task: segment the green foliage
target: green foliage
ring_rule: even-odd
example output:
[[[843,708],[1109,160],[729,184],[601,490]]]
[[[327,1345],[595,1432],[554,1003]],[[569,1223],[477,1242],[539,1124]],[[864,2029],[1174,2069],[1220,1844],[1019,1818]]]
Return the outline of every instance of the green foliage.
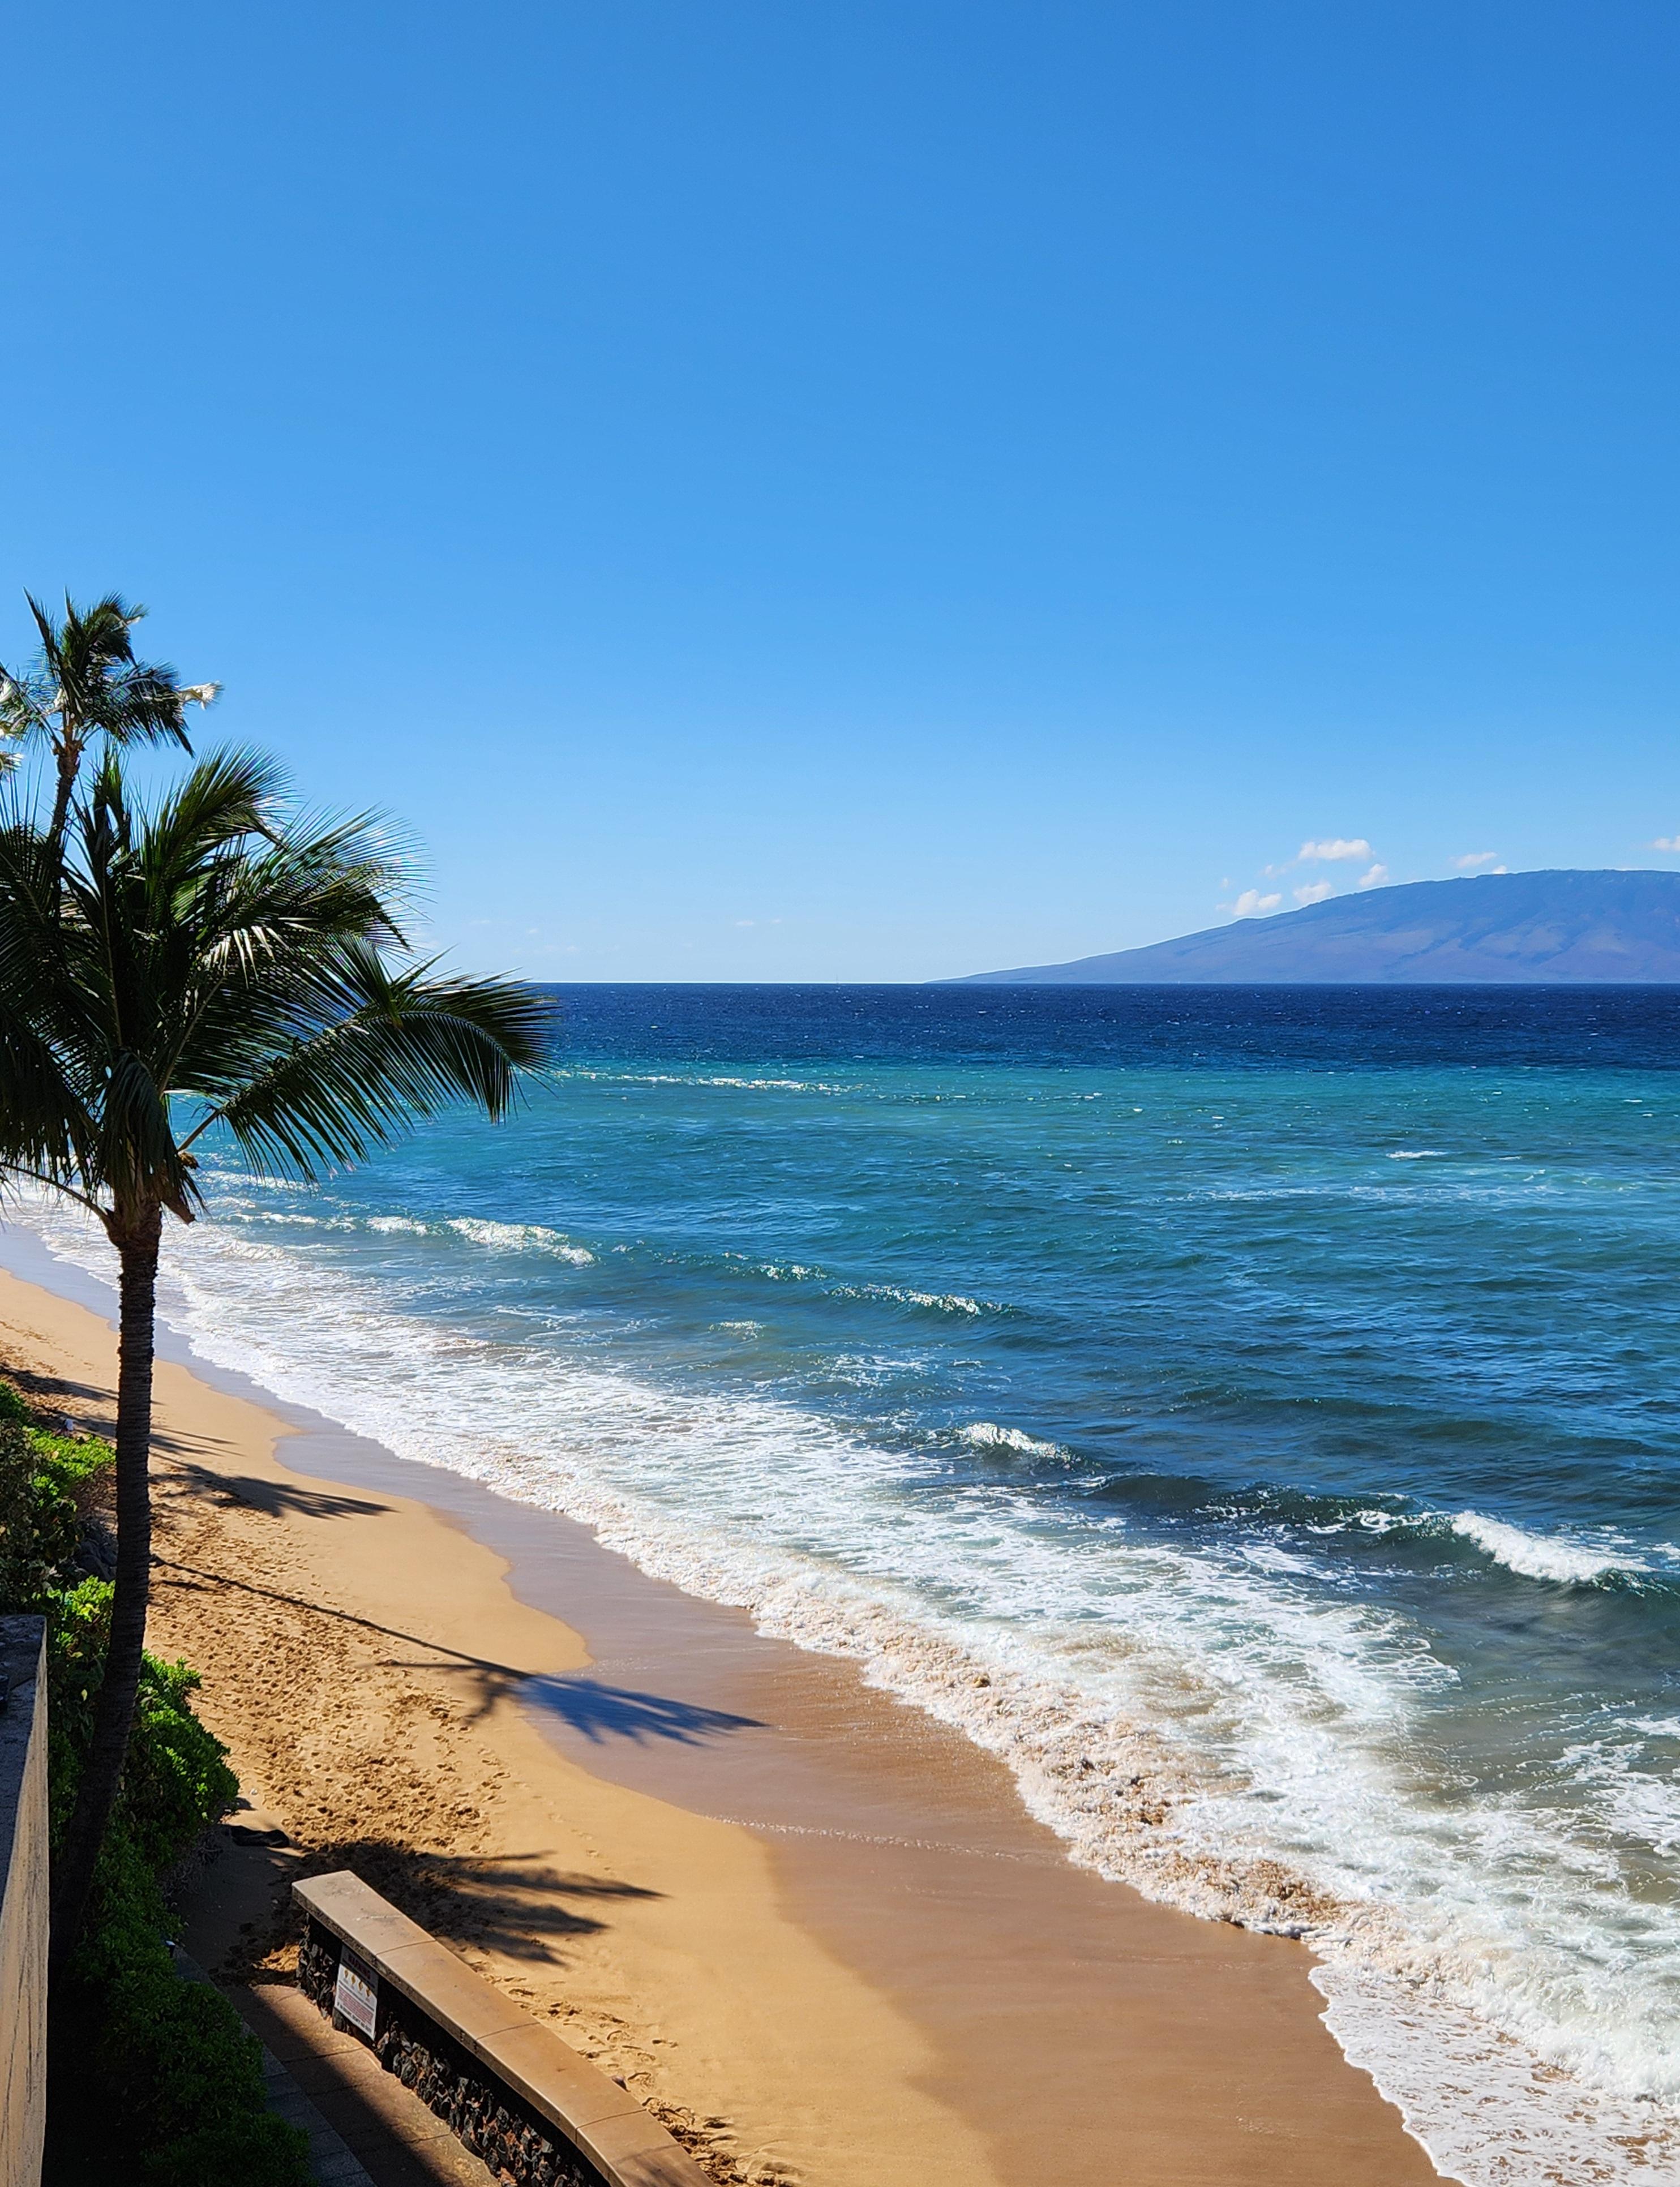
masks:
[[[59,1843],[79,1781],[81,1758],[92,1732],[94,1700],[100,1684],[113,1591],[110,1583],[91,1577],[49,1595],[47,1639],[48,1684],[49,1780],[53,1843]]]
[[[193,1712],[189,1698],[201,1683],[197,1673],[183,1662],[170,1664],[148,1654],[143,1659],[136,1717],[115,1824],[154,1869],[160,1871],[175,1863],[207,1826],[231,1808],[238,1794],[238,1781],[225,1763],[225,1750]],[[48,1646],[51,1796],[55,1840],[73,1803],[81,1759],[91,1731],[110,1621],[112,1590],[108,1582],[89,1577],[53,1598]]]
[[[27,1430],[8,1420],[0,1420],[0,1611],[38,1611],[46,1575],[37,1549],[37,1513],[33,1493],[34,1469]]]
[[[201,1680],[184,1662],[166,1663],[148,1655],[143,1661],[137,1714],[124,1779],[120,1814],[140,1856],[158,1869],[175,1861],[209,1823],[231,1808],[239,1793],[238,1780],[225,1763],[226,1750],[194,1715],[188,1699]]]
[[[256,2187],[303,2187],[309,2176],[303,2136],[267,2111],[259,2045],[224,1999],[207,1985],[183,1982],[162,1940],[168,1920],[154,1869],[121,1826],[112,1830],[101,1857],[88,1924],[72,1966],[59,2024],[72,2032],[72,2064],[57,2068],[47,2187],[88,2187],[117,2175],[153,2187],[205,2187],[224,2180]]]
[[[133,655],[132,631],[147,610],[110,593],[89,608],[78,610],[67,596],[62,621],[26,593],[41,643],[37,659],[14,674],[0,668],[0,734],[13,741],[41,738],[59,753],[68,742],[78,750],[91,736],[102,734],[118,743],[172,740],[190,750],[183,723],[188,705],[209,705],[217,686],[183,687],[170,666],[140,663]]]
[[[520,1074],[548,1054],[554,1007],[534,990],[503,981],[443,975],[413,956],[402,930],[403,867],[367,824],[325,822],[289,811],[274,766],[254,753],[220,752],[199,762],[166,795],[148,806],[136,796],[115,753],[108,750],[63,827],[38,827],[25,801],[0,800],[0,1162],[72,1191],[132,1238],[160,1206],[188,1217],[198,1195],[191,1144],[217,1118],[251,1161],[306,1178],[363,1157],[443,1105],[464,1099],[498,1116],[514,1099]],[[183,1104],[197,1122],[183,1140],[177,1122]]]
[[[55,1435],[33,1426],[27,1408],[11,1386],[0,1383],[0,1613],[45,1611],[48,1596],[68,1574],[82,1538],[85,1521],[99,1501],[114,1461],[109,1448],[98,1440]]]
[[[137,1709],[119,1802],[101,1853],[87,1923],[55,2010],[47,2187],[89,2187],[118,2177],[143,2187],[209,2187],[223,2180],[250,2187],[306,2187],[305,2139],[267,2110],[258,2045],[227,2000],[208,1986],[183,1982],[164,1941],[171,1922],[158,1880],[233,1803],[239,1790],[222,1747],[192,1711],[199,1677],[187,1664],[143,1657]],[[26,1610],[48,1618],[49,1780],[54,1842],[60,1838],[74,1801],[103,1670],[113,1595],[110,1583],[74,1571],[87,1514],[99,1502],[112,1456],[98,1441],[59,1436],[37,1427],[20,1394],[0,1380],[0,1613]]]

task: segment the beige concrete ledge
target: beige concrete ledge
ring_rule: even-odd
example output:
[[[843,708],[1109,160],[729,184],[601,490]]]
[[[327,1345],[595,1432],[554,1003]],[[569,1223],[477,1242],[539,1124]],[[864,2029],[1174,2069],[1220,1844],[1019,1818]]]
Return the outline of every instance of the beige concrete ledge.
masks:
[[[583,2159],[609,2187],[711,2187],[709,2180],[677,2143],[629,2094],[510,2000],[347,1869],[295,1884],[294,1897],[307,1918],[376,1975],[381,2014],[393,1995],[430,2024]]]

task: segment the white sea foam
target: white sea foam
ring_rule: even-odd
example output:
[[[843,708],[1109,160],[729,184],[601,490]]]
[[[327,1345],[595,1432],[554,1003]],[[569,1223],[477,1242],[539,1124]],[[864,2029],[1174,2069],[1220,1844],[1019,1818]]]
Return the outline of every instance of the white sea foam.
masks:
[[[1649,1756],[1646,1740],[1604,1737],[1587,1740],[1565,1751],[1561,1759],[1580,1785],[1594,1793],[1593,1808],[1608,1828],[1666,1858],[1680,1852],[1680,1788],[1672,1774],[1655,1773],[1643,1765]]]
[[[1069,1455],[1061,1446],[1019,1430],[984,1420],[968,1424],[958,1431],[962,1441],[977,1448],[1002,1448],[1028,1456],[1057,1459]]]
[[[1649,1736],[1680,1740],[1680,1716],[1660,1718],[1638,1718],[1627,1720],[1630,1727]]]
[[[452,1218],[447,1227],[460,1236],[497,1251],[535,1251],[546,1253],[579,1267],[593,1265],[596,1256],[587,1249],[576,1245],[559,1234],[542,1225],[508,1223],[473,1217]]]
[[[962,1294],[936,1294],[908,1287],[884,1284],[836,1286],[836,1296],[881,1298],[943,1313],[977,1316],[986,1309],[983,1302]]]
[[[1332,1537],[1355,1528],[1378,1535],[1396,1534],[1421,1539],[1455,1537],[1469,1542],[1490,1560],[1521,1577],[1561,1586],[1579,1587],[1621,1583],[1635,1587],[1660,1577],[1680,1577],[1680,1548],[1664,1543],[1648,1544],[1643,1551],[1602,1528],[1593,1538],[1540,1533],[1471,1510],[1454,1513],[1362,1508],[1323,1521],[1302,1521],[1301,1532],[1309,1536]]]
[[[1638,1574],[1649,1571],[1649,1566],[1630,1549],[1598,1547],[1559,1536],[1547,1537],[1467,1509],[1452,1519],[1452,1532],[1471,1542],[1496,1561],[1522,1577],[1566,1585],[1590,1585],[1614,1574]]]
[[[1337,2038],[1393,2098],[1441,2165],[1475,2187],[1680,2179],[1680,2057],[1668,2035],[1680,1995],[1680,1938],[1672,1908],[1629,1897],[1602,1830],[1636,1829],[1649,1785],[1634,1751],[1579,1751],[1570,1786],[1593,1825],[1583,1832],[1554,1801],[1448,1798],[1420,1729],[1419,1704],[1455,1677],[1400,1616],[1327,1586],[1305,1557],[1279,1565],[1147,1540],[1108,1515],[1069,1512],[1048,1532],[1040,1504],[1009,1478],[947,1487],[920,1453],[889,1451],[773,1398],[669,1388],[559,1352],[551,1340],[493,1343],[401,1311],[401,1289],[306,1262],[282,1237],[206,1224],[172,1256],[164,1308],[204,1353],[412,1457],[441,1464],[594,1525],[605,1542],[697,1593],[749,1607],[762,1629],[858,1661],[869,1678],[913,1701],[1007,1761],[1029,1808],[1062,1835],[1075,1858],[1191,1910],[1308,1936]],[[53,1248],[108,1275],[104,1242],[57,1212],[41,1218]],[[478,1239],[497,1251],[531,1251],[523,1225]]]
[[[1363,1508],[1344,1512],[1330,1519],[1301,1521],[1301,1531],[1309,1536],[1332,1537],[1355,1528],[1379,1536],[1398,1529],[1410,1530],[1420,1525],[1416,1516],[1379,1508]]]
[[[1444,1150],[1424,1148],[1414,1150],[1396,1150],[1391,1152],[1387,1159],[1393,1161],[1415,1161],[1430,1159],[1444,1158]]]
[[[553,1077],[595,1082],[836,1095],[866,1092],[867,1088],[840,1083],[801,1079],[677,1073],[633,1072],[594,1070],[576,1066],[554,1071]]]
[[[854,1284],[834,1280],[829,1272],[818,1266],[792,1262],[765,1262],[758,1265],[758,1273],[773,1282],[812,1283],[823,1286],[834,1297],[843,1299],[877,1299],[940,1312],[970,1316],[999,1310],[978,1299],[961,1294],[936,1294],[903,1285],[887,1283]]]
[[[1334,1954],[1322,1959],[1310,1977],[1327,2001],[1325,2022],[1346,2054],[1369,2072],[1380,2092],[1396,2105],[1443,2177],[1486,2187],[1651,2187],[1680,2179],[1680,2141],[1667,2107],[1574,2087],[1520,2043],[1497,2039],[1482,2015],[1434,1991],[1428,1982],[1394,1974],[1350,1954]]]

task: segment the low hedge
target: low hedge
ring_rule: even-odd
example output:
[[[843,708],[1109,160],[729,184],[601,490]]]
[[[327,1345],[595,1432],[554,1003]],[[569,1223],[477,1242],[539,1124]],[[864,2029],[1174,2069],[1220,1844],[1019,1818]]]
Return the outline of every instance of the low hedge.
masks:
[[[260,2047],[229,2004],[213,1988],[179,1978],[166,1940],[171,1926],[159,1879],[233,1802],[239,1790],[221,1746],[192,1712],[194,1672],[146,1656],[121,1800],[102,1851],[84,1934],[54,2001],[50,2039],[48,2144],[43,2187],[91,2187],[121,2178],[141,2187],[202,2187],[228,2181],[247,2187],[308,2187],[306,2137],[267,2110]],[[90,1515],[104,1498],[112,1460],[103,1443],[43,1431],[12,1386],[0,1380],[0,1611],[41,1613],[48,1621],[50,1797],[55,1842],[71,1808],[104,1662],[111,1599],[110,1584],[77,1570]]]
[[[121,2177],[149,2187],[211,2187],[211,2183],[239,2182],[241,2187],[304,2187],[310,2178],[305,2137],[267,2110],[260,2047],[227,2000],[209,1986],[182,1980],[164,1941],[168,1917],[154,1870],[128,1835],[115,1830],[103,1853],[89,1923],[67,1978],[66,1993],[55,2010],[46,2187],[88,2187]]]

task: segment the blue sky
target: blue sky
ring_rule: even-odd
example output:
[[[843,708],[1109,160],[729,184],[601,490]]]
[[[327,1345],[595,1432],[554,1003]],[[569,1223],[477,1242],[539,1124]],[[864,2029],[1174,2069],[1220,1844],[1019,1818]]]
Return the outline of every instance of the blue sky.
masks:
[[[1652,843],[1680,835],[1676,256],[1680,256],[1680,20],[1669,0],[1067,4],[1067,0],[689,0],[123,8],[73,3],[12,14],[7,217],[0,659],[23,648],[22,589],[124,589],[149,604],[152,649],[227,686],[215,729],[277,748],[314,798],[391,807],[429,846],[435,934],[465,962],[553,978],[919,978],[1134,945],[1309,888],[1450,874],[1467,857],[1514,866],[1677,863]]]

